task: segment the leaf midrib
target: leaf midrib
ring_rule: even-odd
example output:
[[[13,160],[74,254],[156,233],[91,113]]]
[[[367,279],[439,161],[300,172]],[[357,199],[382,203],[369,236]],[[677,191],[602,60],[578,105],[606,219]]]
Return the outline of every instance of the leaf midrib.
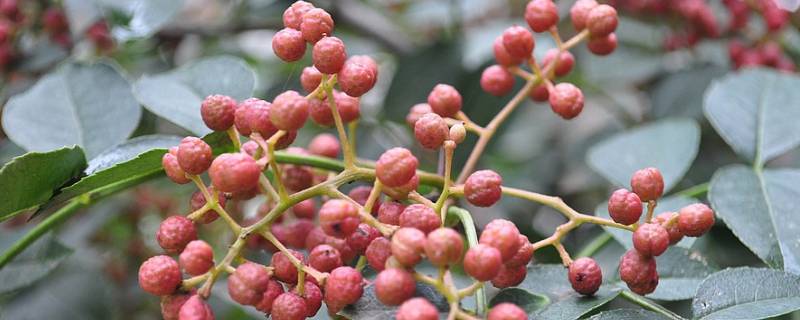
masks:
[[[800,297],[796,296],[791,296],[787,297],[773,298],[762,300],[749,301],[744,303],[736,303],[736,300],[734,303],[727,306],[723,308],[717,309],[714,311],[701,317],[700,319],[707,319],[707,318],[723,311],[735,308],[768,302],[779,302],[780,300],[795,299],[800,299]],[[782,314],[788,313],[800,309],[800,306],[796,306],[794,309],[786,311],[786,312],[774,315],[769,316],[776,316]]]

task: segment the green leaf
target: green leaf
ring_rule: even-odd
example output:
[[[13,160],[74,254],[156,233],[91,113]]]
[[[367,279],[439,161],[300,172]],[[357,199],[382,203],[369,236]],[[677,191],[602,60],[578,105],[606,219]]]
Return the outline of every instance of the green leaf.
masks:
[[[588,318],[588,320],[637,320],[646,319],[650,320],[661,319],[667,319],[659,314],[654,312],[642,309],[616,309],[609,311],[604,311],[594,315]]]
[[[800,127],[795,119],[800,118],[800,93],[797,89],[800,85],[800,77],[785,73],[764,69],[747,69],[729,75],[714,83],[708,91],[705,100],[705,114],[709,121],[724,140],[742,157],[752,162],[763,163],[787,151],[800,143]]]
[[[45,202],[52,196],[54,191],[80,175],[82,171],[86,166],[86,161],[82,151],[77,145],[45,153],[33,152],[15,158],[0,169],[0,203],[4,203],[0,208],[0,221],[10,218],[24,210],[31,209]]]
[[[731,165],[718,170],[713,176],[708,194],[709,199],[716,213],[745,245],[767,264],[773,267],[782,268],[787,272],[796,274],[800,273],[800,247],[797,240],[800,233],[800,224],[796,223],[797,219],[797,199],[800,199],[800,169],[781,169],[757,171],[742,165]]]
[[[658,118],[680,116],[691,117],[697,119],[703,117],[703,104],[704,94],[714,79],[718,78],[726,72],[726,69],[712,65],[695,67],[669,74],[657,81],[649,92],[652,103],[652,111],[654,116]]]
[[[221,94],[230,96],[238,100],[243,100],[252,96],[255,84],[255,73],[243,60],[229,56],[220,56],[201,60],[171,72],[155,75],[145,75],[135,83],[134,92],[138,101],[153,113],[176,124],[198,135],[202,135],[212,132],[205,125],[201,118],[200,111],[201,102],[206,96],[214,94]]]
[[[127,26],[115,26],[112,32],[117,39],[123,40],[149,36],[157,31],[171,20],[180,10],[183,6],[184,0],[161,1],[163,0],[96,0],[98,4],[124,12],[130,17]]]
[[[29,90],[10,99],[3,111],[2,125],[10,139],[28,151],[47,151],[70,145],[80,145],[89,157],[93,157],[108,148],[124,141],[138,125],[142,110],[131,93],[131,86],[115,66],[103,62],[93,64],[71,63],[64,66],[42,78]]]
[[[687,205],[699,202],[697,199],[678,195],[673,195],[659,199],[654,215],[668,211],[677,212],[683,207]],[[632,233],[628,231],[611,227],[603,226],[603,228],[613,236],[615,240],[621,244],[627,249],[633,248],[632,239]],[[596,216],[610,219],[606,202],[600,204],[596,207],[595,214]],[[689,237],[685,237],[675,245],[686,248],[690,248],[694,243],[697,238]],[[643,206],[643,212],[647,212],[646,205]],[[643,213],[642,218],[644,218],[644,213]]]
[[[491,299],[491,303],[492,301],[491,308],[501,303],[511,303],[524,309],[529,314],[533,314],[550,304],[550,299],[544,295],[535,294],[519,288],[509,288],[501,291]]]
[[[690,299],[695,296],[696,289],[705,278],[718,270],[717,266],[711,262],[699,252],[679,247],[671,247],[662,255],[656,258],[659,277],[659,282],[658,286],[654,292],[646,296],[649,298],[659,300],[674,301]],[[621,288],[628,288],[624,282],[618,281],[617,284]]]
[[[567,271],[562,265],[536,265],[529,267],[527,277],[518,287],[531,293],[546,296],[551,302],[534,314],[536,318],[549,319],[577,319],[612,300],[619,294],[619,290],[613,286],[605,285],[593,296],[589,297],[582,296],[573,290],[568,280]],[[518,289],[502,289],[498,295],[506,295],[505,290],[518,290]],[[491,305],[495,304],[493,298]]]
[[[665,187],[665,192],[669,191],[684,175],[696,157],[700,140],[700,129],[696,122],[690,119],[667,119],[619,133],[591,147],[587,154],[587,162],[594,170],[616,185],[629,187],[630,178],[635,171],[647,167],[655,167],[659,169],[664,177]]]
[[[66,247],[51,236],[48,241],[39,241],[0,270],[0,295],[15,291],[28,286],[39,280],[57,268],[59,264],[72,253],[72,250]]]
[[[378,300],[374,290],[374,285],[370,285],[364,288],[364,293],[360,299],[355,303],[344,308],[339,314],[351,320],[368,320],[393,319],[398,307],[385,305]],[[438,293],[435,288],[427,285],[418,283],[417,286],[415,296],[425,298],[436,306],[439,311],[441,317],[446,317],[449,310],[449,306],[445,298]]]
[[[777,270],[744,267],[720,271],[708,277],[700,286],[697,291],[697,295],[692,303],[693,313],[696,318],[707,320],[716,319],[726,320],[737,319],[759,319],[778,316],[800,309],[800,277],[782,272]]]

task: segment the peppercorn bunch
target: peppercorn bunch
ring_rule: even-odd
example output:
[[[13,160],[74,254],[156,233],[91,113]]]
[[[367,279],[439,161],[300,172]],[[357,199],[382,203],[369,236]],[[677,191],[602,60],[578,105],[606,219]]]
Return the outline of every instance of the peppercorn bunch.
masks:
[[[359,97],[373,88],[378,76],[378,64],[368,56],[348,56],[343,42],[332,35],[334,23],[329,13],[304,1],[296,1],[283,13],[284,28],[271,39],[275,55],[286,61],[300,60],[311,44],[313,66],[305,67],[299,80],[307,95],[289,90],[278,95],[270,102],[255,97],[238,102],[226,95],[206,96],[199,109],[207,128],[228,133],[235,150],[215,156],[211,146],[199,137],[187,137],[163,155],[162,164],[169,179],[178,184],[194,184],[198,189],[191,198],[192,213],[165,218],[155,236],[165,253],[146,260],[139,269],[139,284],[145,291],[160,297],[164,319],[215,319],[206,300],[219,277],[227,274],[227,288],[230,299],[278,319],[302,319],[316,315],[324,302],[332,315],[361,299],[365,285],[372,285],[379,302],[397,307],[396,319],[439,319],[439,310],[428,300],[415,296],[418,282],[435,288],[448,302],[450,318],[526,319],[526,312],[512,304],[501,304],[489,310],[463,310],[461,300],[482,291],[487,282],[500,289],[522,283],[535,251],[548,245],[556,248],[569,272],[568,278],[577,292],[587,295],[595,293],[603,281],[599,265],[588,257],[572,261],[560,240],[579,225],[589,223],[634,231],[637,257],[646,264],[663,251],[659,231],[695,237],[713,225],[713,213],[700,206],[651,224],[652,212],[664,187],[657,170],[649,169],[635,175],[630,192],[613,201],[612,220],[579,213],[555,197],[504,186],[502,176],[489,169],[475,171],[477,161],[491,137],[508,115],[538,88],[545,88],[555,112],[567,119],[577,116],[584,104],[579,88],[567,83],[552,85],[552,77],[567,74],[575,61],[567,50],[587,38],[594,53],[609,54],[615,46],[616,10],[606,5],[572,9],[572,21],[582,26],[574,37],[562,43],[555,24],[559,16],[552,0],[532,0],[526,8],[526,20],[534,32],[551,32],[559,47],[539,65],[532,56],[533,34],[523,27],[510,27],[494,46],[499,65],[489,67],[480,83],[492,84],[493,73],[514,73],[527,83],[485,128],[474,123],[462,111],[462,95],[447,83],[434,86],[425,103],[414,105],[406,119],[421,147],[444,153],[443,175],[418,170],[419,161],[410,150],[398,146],[385,151],[374,163],[357,159],[352,138],[359,115]],[[477,240],[465,247],[465,238],[455,229],[444,225],[446,216],[461,197],[474,206],[491,207],[506,195],[550,206],[570,219],[549,237],[532,244],[510,220],[496,219],[485,226]],[[198,228],[221,219],[237,235],[224,257],[215,257],[210,244],[198,239]],[[261,194],[265,199],[255,216],[237,220],[224,209],[229,201],[252,199]],[[460,175],[453,180],[453,153],[469,133],[480,137]],[[305,149],[292,145],[298,132],[310,118],[317,126],[334,127],[338,136],[326,133],[316,136]],[[654,272],[643,272],[624,258],[620,270],[633,270],[645,280],[627,282],[637,288],[651,284]],[[474,281],[463,289],[455,286],[451,269],[460,264]],[[272,252],[269,264],[245,258],[245,250]],[[414,269],[425,259],[439,270],[434,276]],[[642,213],[642,200],[648,201],[647,225],[635,224]],[[339,188],[357,180],[373,184],[354,187],[346,194]],[[361,273],[368,266],[379,273],[373,280],[365,279]],[[439,190],[424,196],[417,191],[422,183]],[[517,66],[523,63],[530,65],[532,73]],[[207,173],[209,184],[201,176]]]

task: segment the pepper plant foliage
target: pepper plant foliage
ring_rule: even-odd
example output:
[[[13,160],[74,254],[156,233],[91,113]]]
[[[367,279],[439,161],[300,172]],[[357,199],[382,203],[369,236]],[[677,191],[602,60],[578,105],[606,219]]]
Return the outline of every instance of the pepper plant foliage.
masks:
[[[456,83],[452,74],[430,74],[428,61],[413,65],[405,56],[396,62],[352,48],[334,18],[351,15],[305,1],[283,4],[272,19],[280,22],[269,39],[274,56],[293,70],[295,84],[263,90],[264,75],[257,63],[232,54],[203,56],[172,69],[140,73],[123,54],[144,38],[172,39],[165,24],[178,12],[183,2],[140,1],[138,6],[91,4],[90,16],[117,17],[85,32],[102,59],[85,60],[76,55],[50,67],[25,90],[9,96],[1,115],[7,144],[24,149],[0,168],[0,221],[9,226],[0,235],[0,302],[14,318],[36,301],[36,290],[68,287],[95,294],[110,289],[74,275],[77,262],[99,254],[75,238],[105,227],[103,220],[120,213],[100,209],[135,193],[143,207],[131,214],[137,233],[148,231],[135,260],[116,269],[117,278],[138,280],[132,290],[152,317],[187,320],[241,317],[383,319],[752,319],[793,316],[800,307],[800,218],[797,213],[800,185],[796,149],[800,141],[800,83],[788,48],[730,42],[731,70],[711,64],[679,71],[647,84],[653,113],[614,132],[574,144],[567,169],[591,168],[603,199],[537,193],[546,186],[506,163],[541,146],[514,145],[507,160],[492,155],[509,147],[508,137],[521,136],[526,143],[541,142],[557,124],[575,132],[595,113],[595,102],[615,93],[589,85],[624,56],[643,66],[624,74],[642,81],[652,66],[631,44],[635,27],[654,13],[676,13],[678,30],[664,41],[669,51],[694,46],[698,40],[720,37],[719,27],[704,1],[697,1],[689,15],[685,6],[634,5],[632,1],[574,1],[531,0],[498,31],[477,41],[494,58],[492,64]],[[0,13],[10,22],[20,12],[41,13],[43,29],[19,22],[19,32],[29,32],[74,54],[73,37],[94,22],[73,13],[80,1],[65,1],[66,11],[36,6],[14,13],[0,0]],[[368,108],[388,86],[383,78],[393,76],[391,88],[412,78],[407,72],[433,77],[408,84],[409,88],[427,85],[417,101],[391,89],[382,103],[403,109],[384,112],[410,128],[379,122]],[[790,1],[749,3],[752,14],[762,16],[768,35],[776,37],[788,25]],[[150,185],[173,190],[176,183],[194,191],[177,196],[188,206],[159,205],[156,195],[143,195]],[[363,152],[380,125],[408,136]],[[736,1],[725,1],[733,22],[725,36],[735,38],[745,33],[737,24]],[[20,62],[35,55],[20,49],[6,70],[24,72]],[[146,204],[168,212],[147,223]],[[104,236],[114,239],[132,231],[111,228]],[[553,163],[542,151],[524,159]],[[681,38],[683,26],[696,33],[692,41]],[[543,228],[536,220],[544,216],[554,219]],[[488,97],[500,105],[486,113]],[[418,59],[437,55],[425,51]]]

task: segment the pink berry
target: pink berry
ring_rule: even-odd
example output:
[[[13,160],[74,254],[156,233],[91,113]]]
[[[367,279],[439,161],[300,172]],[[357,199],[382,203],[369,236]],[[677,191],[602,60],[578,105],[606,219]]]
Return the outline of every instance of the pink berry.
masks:
[[[685,207],[680,210],[678,220],[678,227],[683,234],[690,237],[698,237],[709,231],[713,226],[715,222],[715,219],[713,210],[705,204],[697,203]]]
[[[179,264],[188,275],[197,276],[205,273],[214,266],[213,255],[213,250],[205,241],[199,240],[196,240],[189,242],[179,256]]]
[[[315,226],[314,222],[308,219],[297,219],[292,222],[286,225],[287,236],[284,243],[291,248],[301,249],[304,248],[306,237],[307,235]]]
[[[331,134],[327,133],[323,133],[314,137],[310,143],[308,148],[310,153],[315,155],[322,156],[330,158],[337,158],[339,154],[340,150],[340,144],[338,138]]]
[[[574,27],[576,31],[581,31],[586,27],[586,23],[589,12],[598,5],[597,0],[579,0],[575,2],[570,10],[571,20]]]
[[[368,263],[371,268],[377,271],[381,271],[384,270],[386,262],[392,254],[391,249],[391,242],[387,238],[383,237],[378,237],[372,241],[366,249],[365,254]]]
[[[339,38],[331,36],[327,36],[318,41],[314,46],[312,52],[312,60],[315,68],[324,74],[334,74],[339,72],[342,68],[345,62],[347,55],[344,43]]]
[[[601,4],[591,9],[586,18],[586,26],[591,35],[598,37],[605,36],[615,31],[618,24],[618,19],[616,10],[611,5]]]
[[[628,284],[628,286],[641,286],[651,281],[655,272],[656,274],[656,262],[653,257],[643,255],[634,249],[630,249],[621,258],[619,268],[620,279]]]
[[[279,130],[271,121],[272,104],[266,101],[259,99],[247,99],[251,102],[248,104],[250,108],[246,115],[248,119],[244,120],[248,122],[247,126],[251,132],[260,134],[264,139],[268,139],[274,135]]]
[[[308,219],[313,219],[316,209],[316,205],[314,199],[310,198],[302,201],[294,205],[291,210],[297,218]]]
[[[460,261],[463,254],[463,240],[460,234],[451,228],[439,228],[432,231],[428,234],[424,248],[426,256],[433,266],[445,266],[454,264]]]
[[[508,94],[513,88],[515,81],[515,79],[513,75],[500,65],[493,65],[486,68],[481,75],[480,84],[482,89],[488,93],[497,96],[502,96]]]
[[[503,263],[500,251],[495,248],[494,247],[482,244],[478,244],[467,251],[464,257],[463,267],[465,272],[474,278],[479,281],[489,281],[494,278],[498,274]]]
[[[213,159],[212,149],[206,142],[199,138],[195,137],[187,137],[182,139],[177,152],[177,159],[180,166],[186,173],[194,175],[200,174],[206,171],[210,166]]]
[[[416,122],[422,115],[433,112],[430,106],[426,103],[420,103],[415,105],[410,109],[408,114],[405,120],[408,125],[413,128]]]
[[[334,248],[326,244],[322,244],[315,247],[309,254],[309,265],[320,272],[329,272],[338,267],[343,265],[339,252]]]
[[[210,95],[205,98],[201,105],[201,116],[206,126],[215,131],[223,131],[233,126],[234,120],[234,115],[237,104],[233,98],[223,95]]]
[[[334,103],[343,123],[349,123],[359,118],[360,114],[360,102],[358,98],[348,96],[347,94],[334,91]],[[324,101],[315,99],[309,99],[310,105],[310,114],[313,121],[322,126],[331,126],[335,124],[333,114],[327,100]]]
[[[665,212],[656,216],[653,220],[654,223],[658,223],[668,231],[670,241],[669,242],[671,246],[681,241],[684,236],[679,227],[677,220],[678,214],[674,212]]]
[[[375,228],[365,223],[361,223],[355,231],[348,236],[347,235],[346,241],[349,247],[353,249],[357,254],[363,255],[369,244],[375,239],[381,236],[381,233]]]
[[[319,211],[319,223],[325,233],[331,236],[339,238],[344,238],[352,233],[357,229],[360,219],[358,212],[358,208],[346,200],[336,199],[332,199],[323,204]]]
[[[503,35],[496,37],[493,43],[493,51],[496,62],[500,65],[508,67],[509,66],[514,66],[518,65],[523,62],[524,59],[513,56],[508,52],[504,44]]]
[[[658,199],[663,194],[664,188],[664,184],[663,177],[658,169],[651,167],[639,170],[634,173],[631,179],[631,183],[632,191],[637,194],[642,201],[650,201]]]
[[[559,54],[560,50],[556,49],[549,49],[546,53],[543,59],[542,64],[547,68],[550,64],[555,63],[555,75],[559,77],[564,76],[570,73],[573,67],[575,62],[574,57],[569,51],[564,51]],[[556,61],[556,56],[558,58]]]
[[[487,316],[487,320],[523,320],[528,319],[526,312],[521,308],[513,304],[509,303],[500,303],[492,308],[489,312]]]
[[[197,191],[192,194],[190,202],[190,207],[193,212],[200,209],[206,204],[206,200],[204,195],[201,191]],[[219,216],[217,212],[212,209],[208,209],[208,210],[202,213],[200,219],[195,220],[196,223],[207,224],[212,222],[216,220]],[[225,207],[227,201],[227,197],[223,194],[216,192],[213,187],[209,187],[208,190],[212,195],[216,193],[217,194],[218,202],[219,206],[223,208]]]
[[[549,94],[549,100],[551,108],[558,115],[565,119],[572,119],[579,115],[584,106],[584,98],[583,94],[579,88],[570,83],[559,83],[553,87]]]
[[[643,208],[642,203],[638,195],[623,188],[624,189],[619,189],[613,192],[608,201],[608,211],[612,219],[616,222],[621,224],[628,225],[638,222],[639,219],[642,213]]]
[[[400,225],[399,219],[406,206],[401,203],[395,201],[391,201],[383,204],[379,210],[378,214],[378,218],[380,222],[387,224],[396,225]]]
[[[219,156],[213,161],[209,170],[209,174],[213,187],[222,192],[228,192],[233,193],[247,191],[256,187],[261,173],[261,170],[252,157],[241,153],[227,153]]]
[[[552,0],[533,0],[527,4],[525,11],[524,18],[532,30],[536,32],[542,32],[546,31],[555,25],[559,21],[558,13],[558,9]]]
[[[399,268],[389,268],[380,272],[376,278],[374,283],[376,296],[381,303],[391,306],[395,305],[399,305],[413,296],[416,290],[416,282],[413,277],[409,272]]]
[[[358,186],[354,188],[348,192],[348,196],[352,199],[358,203],[363,206],[367,203],[369,197],[372,192],[372,187],[361,185],[363,186]],[[381,206],[380,195],[375,201],[372,208],[371,212],[372,216],[377,214]]]
[[[289,7],[285,10],[282,17],[283,21],[285,27],[290,28],[297,30],[300,30],[302,19],[304,14],[314,8],[314,5],[308,2],[304,1],[296,1]]]
[[[376,163],[376,177],[385,185],[391,187],[397,187],[402,185],[409,181],[415,175],[418,164],[418,160],[414,156],[408,149],[398,147],[387,150],[381,155]]]
[[[360,299],[363,293],[363,278],[360,272],[348,266],[344,266],[335,269],[331,272],[325,282],[325,301],[331,311],[336,312],[345,306],[354,303]]]
[[[615,33],[611,33],[604,36],[591,37],[587,43],[587,47],[589,51],[596,55],[603,56],[607,55],[611,53],[616,49],[617,45],[617,37]]]
[[[528,239],[525,235],[520,234],[519,239],[519,248],[513,257],[506,261],[505,260],[505,264],[510,267],[525,266],[530,262],[533,257],[534,249],[532,245]]]
[[[178,263],[170,257],[165,255],[153,256],[147,260],[140,266],[138,276],[140,287],[145,291],[151,294],[160,296],[172,294],[181,284],[181,273]]]
[[[431,149],[437,149],[441,147],[444,142],[448,137],[449,129],[445,120],[435,113],[428,113],[419,118],[415,123],[414,129],[414,133],[417,140],[424,148]]]
[[[179,315],[180,309],[186,301],[188,301],[191,295],[186,293],[177,293],[172,295],[162,296],[160,304],[162,316],[164,320],[179,320]]]
[[[430,93],[427,101],[433,111],[443,117],[453,117],[462,109],[462,98],[459,92],[452,86],[445,84],[437,84]]]
[[[274,302],[277,297],[284,293],[284,289],[282,285],[277,281],[273,279],[270,279],[267,289],[263,293],[259,302],[255,305],[256,309],[267,314],[271,313]]]
[[[284,283],[293,284],[297,283],[298,269],[292,264],[290,259],[282,252],[276,252],[271,259],[271,265],[273,268],[273,276]],[[302,253],[289,249],[292,255],[304,265],[305,258]]]
[[[602,271],[600,267],[594,259],[585,257],[583,257],[573,261],[569,266],[568,277],[573,289],[580,294],[589,296],[594,294],[600,287],[602,283]]]
[[[483,207],[488,207],[494,205],[500,198],[502,194],[502,176],[491,170],[481,170],[473,173],[466,179],[464,186],[464,194],[468,202],[476,206]]]
[[[309,115],[309,101],[293,91],[288,91],[276,97],[270,109],[269,116],[272,123],[277,129],[288,131],[295,131],[303,127]]]
[[[178,319],[181,320],[214,320],[215,318],[214,314],[210,306],[198,295],[193,295],[181,306]]]
[[[241,102],[236,108],[234,114],[234,125],[236,129],[241,135],[248,136],[252,133],[250,126],[251,119],[250,113],[252,109],[253,104],[263,100],[255,98],[250,98]]]
[[[197,239],[197,232],[194,223],[184,216],[170,216],[161,223],[157,232],[156,237],[158,244],[168,253],[173,254],[181,252],[188,243]]]
[[[499,250],[504,262],[512,258],[518,250],[520,245],[519,239],[520,233],[515,225],[510,221],[502,219],[495,219],[486,225],[479,238],[479,243],[494,247]]]
[[[410,192],[416,191],[419,186],[419,177],[415,174],[409,181],[402,185],[397,187],[385,188],[384,193],[390,197],[395,200],[406,200]]]
[[[658,256],[665,252],[669,244],[669,235],[666,229],[659,224],[651,223],[645,223],[637,228],[632,237],[634,247],[640,254],[651,256]]]
[[[508,53],[517,58],[528,59],[531,55],[535,45],[535,41],[532,34],[525,28],[518,26],[513,26],[506,29],[503,33],[503,43]]]
[[[441,219],[434,209],[422,204],[413,204],[406,207],[399,218],[400,226],[406,228],[414,228],[419,230],[426,234],[427,234],[441,226]]]
[[[525,278],[527,274],[527,270],[525,266],[513,267],[509,267],[505,265],[502,265],[497,275],[491,281],[492,285],[498,288],[504,288],[516,286],[520,284]]]
[[[301,296],[296,287],[291,291],[304,299],[306,308],[306,317],[310,318],[315,316],[319,310],[321,306],[323,298],[323,294],[320,288],[315,282],[307,280],[304,286],[304,291]]]
[[[304,320],[307,316],[307,308],[305,299],[292,292],[285,292],[278,296],[273,302],[271,315],[273,320]]]
[[[542,84],[533,88],[530,93],[530,98],[535,101],[539,102],[543,102],[548,101],[549,97],[549,90],[546,84]]]
[[[416,298],[412,298],[406,301],[399,307],[395,316],[395,320],[435,320],[439,319],[438,311],[434,305],[424,298],[418,297]]]
[[[284,28],[275,34],[272,39],[272,45],[273,51],[277,57],[286,62],[293,62],[301,59],[305,55],[306,49],[306,43],[301,32],[290,28]]]
[[[186,175],[185,171],[181,168],[179,164],[176,156],[177,152],[177,148],[173,148],[168,152],[163,155],[162,160],[162,165],[166,173],[170,180],[178,184],[185,184],[191,182],[191,181]],[[175,150],[174,152],[171,150]]]
[[[400,263],[406,266],[413,266],[420,262],[422,252],[423,254],[426,238],[424,233],[418,229],[414,228],[400,228],[393,234],[391,241],[391,251],[394,258]]]
[[[344,65],[338,74],[338,84],[342,91],[350,96],[359,97],[373,88],[377,81],[378,71],[376,62],[367,56],[353,56],[345,61]]]
[[[300,79],[300,83],[304,90],[308,93],[315,91],[320,84],[322,79],[323,74],[313,66],[309,66],[304,68],[301,74]]]
[[[230,275],[228,279],[228,293],[233,300],[244,305],[256,305],[261,299],[263,294],[268,288],[270,277],[266,267],[257,263],[247,262],[236,268],[235,272]]]
[[[317,42],[324,37],[331,35],[334,27],[334,22],[331,16],[325,10],[318,8],[314,8],[307,11],[302,17],[302,21],[300,27],[303,37],[306,41],[313,44]]]

